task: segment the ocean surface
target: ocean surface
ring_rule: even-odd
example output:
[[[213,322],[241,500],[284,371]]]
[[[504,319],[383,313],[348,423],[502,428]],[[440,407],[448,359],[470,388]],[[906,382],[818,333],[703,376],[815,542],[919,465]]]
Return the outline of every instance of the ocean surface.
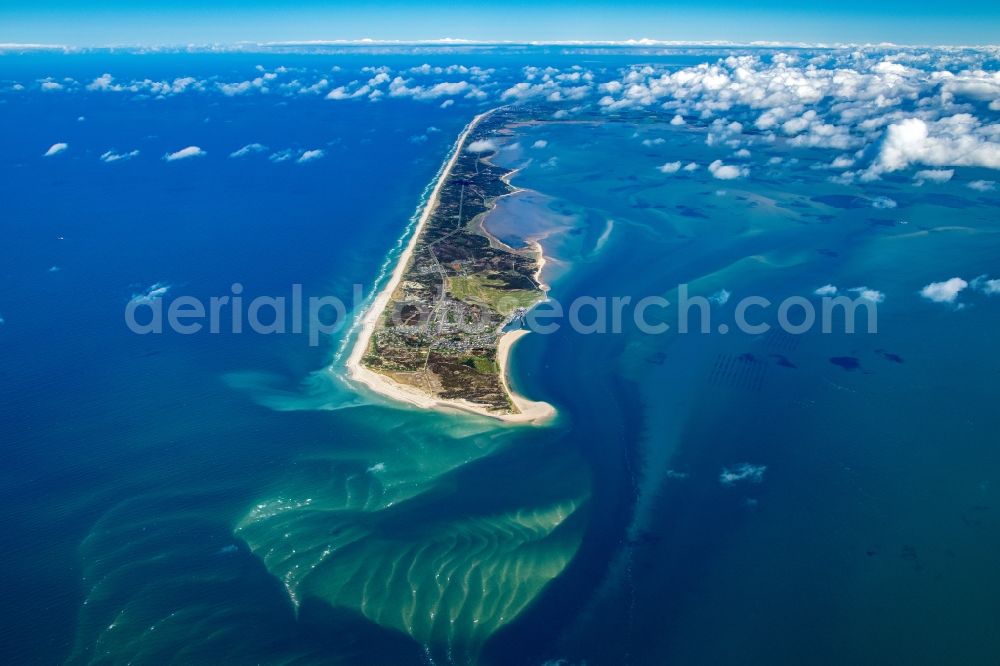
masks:
[[[99,53],[0,55],[0,319],[0,526],[0,654],[4,663],[535,664],[991,664],[1000,650],[998,394],[1000,297],[970,287],[955,304],[932,302],[919,293],[930,282],[1000,273],[1000,193],[966,186],[995,172],[969,166],[947,181],[914,187],[910,174],[847,184],[832,182],[826,166],[844,150],[763,144],[726,163],[751,165],[741,179],[721,180],[707,166],[720,156],[698,121],[671,125],[671,113],[525,125],[503,140],[496,162],[521,169],[511,181],[523,191],[501,200],[486,226],[512,246],[540,239],[553,300],[659,296],[677,305],[679,284],[710,300],[711,331],[681,334],[666,308],[667,333],[643,333],[627,315],[619,332],[531,334],[513,348],[512,384],[526,396],[555,404],[560,416],[548,428],[504,427],[484,418],[403,408],[354,388],[342,379],[349,324],[311,345],[307,333],[208,332],[136,335],[125,325],[125,305],[156,296],[290,296],[293,292],[344,299],[354,316],[384,279],[459,131],[530,68],[689,67],[719,54],[601,54],[525,49],[512,53]],[[279,82],[320,73],[345,83],[425,65],[493,69],[487,97],[408,95],[354,103],[303,93],[250,95],[89,91],[86,84],[110,72],[116,81],[246,81],[280,69]],[[734,305],[746,296],[819,302],[814,290],[827,285],[878,291],[877,334],[813,331],[745,333],[732,326]],[[172,162],[162,157],[190,145],[206,154]],[[104,162],[100,155],[136,151],[134,157]],[[748,317],[774,324],[774,308]],[[698,169],[657,169],[676,160]],[[41,157],[57,141],[65,151]]]

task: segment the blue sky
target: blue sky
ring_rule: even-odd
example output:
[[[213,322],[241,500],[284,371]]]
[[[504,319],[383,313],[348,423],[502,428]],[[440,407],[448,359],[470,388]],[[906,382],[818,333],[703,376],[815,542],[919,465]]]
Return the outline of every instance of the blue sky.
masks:
[[[820,0],[806,3],[801,0],[767,0],[702,3],[691,2],[581,1],[468,3],[452,2],[405,3],[391,0],[379,3],[302,0],[290,7],[259,0],[153,0],[145,1],[4,0],[0,7],[0,42],[54,43],[72,45],[220,43],[255,41],[342,39],[427,39],[454,37],[481,40],[618,40],[644,37],[667,40],[723,40],[842,41],[855,42],[888,41],[907,44],[980,44],[1000,42],[1000,3],[972,0],[958,4],[909,2],[902,0]]]

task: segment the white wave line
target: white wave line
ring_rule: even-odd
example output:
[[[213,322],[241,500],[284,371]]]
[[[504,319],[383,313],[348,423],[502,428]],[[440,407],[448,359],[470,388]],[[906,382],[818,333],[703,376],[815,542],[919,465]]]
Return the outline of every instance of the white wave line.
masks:
[[[446,168],[458,146],[454,144],[449,150],[435,175],[423,190],[416,208],[402,234],[384,259],[371,289],[365,298],[361,306],[353,313],[352,324],[339,346],[331,361],[331,370],[340,363],[341,358],[354,338],[372,302],[380,292],[382,285],[391,275],[398,258],[405,248],[428,204],[436,184],[443,175]]]

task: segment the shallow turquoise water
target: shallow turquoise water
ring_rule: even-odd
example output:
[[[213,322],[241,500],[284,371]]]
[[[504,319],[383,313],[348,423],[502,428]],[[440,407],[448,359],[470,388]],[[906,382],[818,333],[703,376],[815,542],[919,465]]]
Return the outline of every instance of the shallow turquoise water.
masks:
[[[638,148],[633,126],[608,124],[582,132],[571,126],[538,127],[524,143],[541,136],[549,145],[513,182],[546,194],[557,222],[576,215],[580,226],[550,238],[563,275],[554,284],[553,295],[675,295],[680,282],[706,297],[724,288],[733,294],[728,306],[713,306],[714,321],[730,322],[732,304],[745,295],[806,296],[822,284],[865,285],[884,291],[876,334],[767,334],[532,336],[525,343],[552,371],[540,380],[560,405],[590,404],[590,414],[604,401],[624,403],[637,435],[632,466],[638,499],[625,542],[591,603],[560,643],[567,656],[613,664],[626,653],[637,663],[865,663],[944,662],[985,663],[995,646],[991,632],[993,575],[988,554],[999,542],[993,508],[997,462],[993,381],[999,368],[989,332],[997,327],[997,303],[982,295],[958,311],[921,300],[918,289],[946,274],[988,274],[996,260],[996,201],[953,184],[934,192],[891,181],[849,192],[862,200],[888,195],[899,204],[892,210],[838,208],[823,202],[826,191],[842,192],[804,159],[797,166],[777,166],[748,180],[723,183],[708,176],[703,135],[697,130],[647,126],[643,135],[668,137],[661,150]],[[720,483],[721,472],[742,462],[767,467],[759,482]],[[653,167],[673,159],[700,161],[699,172],[665,178]],[[856,358],[858,370],[844,369],[830,360]],[[617,380],[629,388],[612,398],[606,392]],[[560,168],[543,166],[554,155]]]

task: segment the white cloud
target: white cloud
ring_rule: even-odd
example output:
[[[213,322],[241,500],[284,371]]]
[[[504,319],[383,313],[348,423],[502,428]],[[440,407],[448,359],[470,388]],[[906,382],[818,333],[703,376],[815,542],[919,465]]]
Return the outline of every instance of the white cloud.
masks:
[[[329,81],[324,78],[308,86],[304,85],[297,91],[301,94],[321,94],[329,85]]]
[[[979,286],[980,290],[989,295],[993,295],[1000,294],[1000,279],[986,279]]]
[[[446,81],[427,86],[419,85],[411,86],[412,80],[397,76],[389,84],[389,96],[394,97],[411,97],[418,100],[431,100],[443,97],[452,97],[460,95],[472,98],[485,97],[485,93],[481,93],[477,86],[467,81]]]
[[[170,290],[171,285],[165,282],[157,282],[152,285],[143,291],[135,294],[130,299],[132,303],[150,303],[155,300],[164,296]]]
[[[815,295],[822,296],[832,296],[838,294],[838,289],[835,285],[829,284],[824,285],[824,286],[817,288],[814,292]]]
[[[968,183],[968,187],[976,191],[983,192],[987,192],[995,190],[996,186],[996,182],[987,180],[976,180]]]
[[[676,161],[674,162],[668,162],[656,168],[662,173],[667,174],[673,174],[678,172],[681,168],[681,161]]]
[[[605,93],[616,94],[622,91],[625,85],[620,81],[610,81],[601,84],[598,86],[598,90]]]
[[[165,154],[163,159],[168,162],[186,159],[196,157],[201,157],[208,154],[198,146],[189,146],[180,150],[170,153]]]
[[[1000,169],[1000,125],[982,125],[979,120],[970,114],[961,113],[930,122],[917,118],[909,118],[889,125],[876,158],[865,174],[870,178],[875,178],[883,173],[904,169],[913,164],[921,164],[931,166],[975,166]]]
[[[466,149],[467,152],[478,153],[493,152],[497,150],[497,146],[495,142],[489,139],[482,139],[471,142]]]
[[[265,152],[267,147],[259,143],[250,143],[231,153],[230,153],[229,157],[234,158],[239,158],[258,153]]]
[[[930,283],[921,289],[920,295],[934,302],[943,303],[954,303],[959,293],[968,286],[968,282],[959,277],[955,277],[942,282]]]
[[[708,300],[717,304],[721,306],[726,304],[729,300],[731,296],[731,292],[725,289],[720,289],[720,290],[709,296]]]
[[[927,181],[940,184],[945,183],[951,180],[954,174],[954,169],[933,169],[931,170],[922,170],[918,171],[914,174],[914,178],[916,185],[921,186]]]
[[[734,149],[757,142],[773,142],[780,134],[791,148],[825,147],[851,151],[877,144],[875,159],[863,174],[868,180],[913,163],[929,166],[996,165],[1000,131],[993,116],[984,113],[984,101],[1000,109],[1000,77],[992,70],[993,49],[905,49],[882,45],[846,48],[808,56],[792,53],[730,55],[682,68],[643,64],[620,69],[617,80],[600,82],[593,89],[600,97],[597,107],[608,112],[655,105],[677,116],[677,122],[694,117],[709,124],[708,144],[722,143]],[[927,129],[927,140],[916,136],[918,146],[900,147],[908,141],[898,132],[918,123]],[[735,131],[734,123],[745,126],[752,123],[759,132],[749,136]],[[524,85],[540,83],[537,78]]]
[[[60,154],[68,149],[68,144],[63,142],[53,144],[44,154],[43,157],[51,157]]]
[[[473,86],[466,81],[460,81],[458,82],[441,82],[429,87],[424,93],[419,96],[420,99],[432,99],[444,96],[453,96],[468,92]]]
[[[878,209],[892,209],[897,207],[897,202],[889,197],[883,196],[879,196],[871,199],[871,207]]]
[[[671,119],[670,124],[673,126],[677,126],[685,124],[684,118],[679,114],[677,114]]]
[[[852,171],[844,171],[846,172],[829,177],[827,181],[842,185],[849,185],[854,183],[858,172]]]
[[[116,153],[112,151],[107,151],[100,156],[101,161],[108,163],[130,160],[139,155],[140,151],[138,150],[133,150],[125,153]]]
[[[294,155],[292,149],[284,149],[274,153],[270,155],[268,159],[273,162],[278,163],[287,161],[293,158]]]
[[[887,74],[902,75],[907,73],[908,68],[903,65],[889,61],[883,61],[871,68],[878,73]]]
[[[1000,279],[989,279],[989,275],[980,275],[969,282],[969,287],[988,295],[995,295],[1000,294]]]
[[[226,96],[234,96],[246,94],[252,92],[269,92],[269,85],[273,80],[277,78],[277,74],[270,72],[250,80],[246,80],[238,82],[221,82],[216,84],[219,91]]]
[[[661,145],[667,142],[663,137],[658,137],[654,139],[644,139],[642,142],[643,146],[650,147],[657,145]]]
[[[847,291],[858,294],[859,298],[878,304],[884,302],[885,298],[885,294],[877,290],[864,286],[860,287],[852,288]]]
[[[123,83],[117,83],[111,74],[105,73],[86,85],[86,90],[96,92],[128,92],[151,95],[157,97],[163,97],[188,91],[203,91],[206,87],[205,82],[191,77],[179,77],[169,81],[157,81],[149,79],[135,80]],[[220,87],[231,84],[219,84]]]
[[[325,156],[325,152],[321,149],[305,150],[296,161],[299,163],[305,163],[317,160],[322,158]]]
[[[96,78],[96,79],[86,86],[87,90],[94,91],[102,91],[111,90],[113,86],[113,77],[110,73],[106,73]]]
[[[716,160],[709,164],[708,168],[714,178],[725,180],[732,180],[749,175],[749,169],[745,167],[740,167],[732,165],[724,165],[721,160]]]
[[[531,147],[535,149],[541,149],[547,147],[548,143],[546,140],[541,139],[534,142]]]
[[[593,92],[593,75],[589,72],[574,71],[561,73],[558,69],[550,67],[546,68],[526,67],[524,71],[526,81],[519,82],[505,89],[500,95],[500,100],[516,100],[543,99],[552,102],[583,99]],[[607,88],[601,87],[602,91],[616,90],[620,87],[620,83],[612,81],[605,84]]]
[[[782,130],[785,134],[792,135],[796,135],[807,129],[817,118],[817,112],[814,110],[810,110],[799,117],[793,118],[787,121],[782,124]]]
[[[373,91],[369,85],[363,85],[350,91],[347,86],[339,86],[333,89],[324,97],[329,100],[346,100],[358,98],[366,95]]]
[[[683,170],[688,172],[692,172],[700,168],[698,164],[694,162],[690,162],[684,166]]]
[[[741,463],[730,467],[724,468],[720,474],[719,481],[724,485],[732,485],[735,483],[745,481],[749,483],[761,483],[767,468],[765,465],[755,465],[748,463]]]
[[[941,89],[943,93],[956,96],[979,101],[990,101],[992,106],[1000,97],[1000,72],[989,72],[978,70],[976,71],[963,71],[956,74],[949,72],[940,73],[942,80]]]
[[[447,99],[441,103],[440,108],[445,109],[453,105],[454,103],[454,99]]]
[[[352,81],[345,85],[335,87],[326,95],[326,99],[333,100],[342,100],[357,99],[367,96],[370,101],[378,101],[385,93],[380,87],[390,80],[387,67],[374,68],[365,66],[361,71],[375,74],[363,84],[357,80]]]

